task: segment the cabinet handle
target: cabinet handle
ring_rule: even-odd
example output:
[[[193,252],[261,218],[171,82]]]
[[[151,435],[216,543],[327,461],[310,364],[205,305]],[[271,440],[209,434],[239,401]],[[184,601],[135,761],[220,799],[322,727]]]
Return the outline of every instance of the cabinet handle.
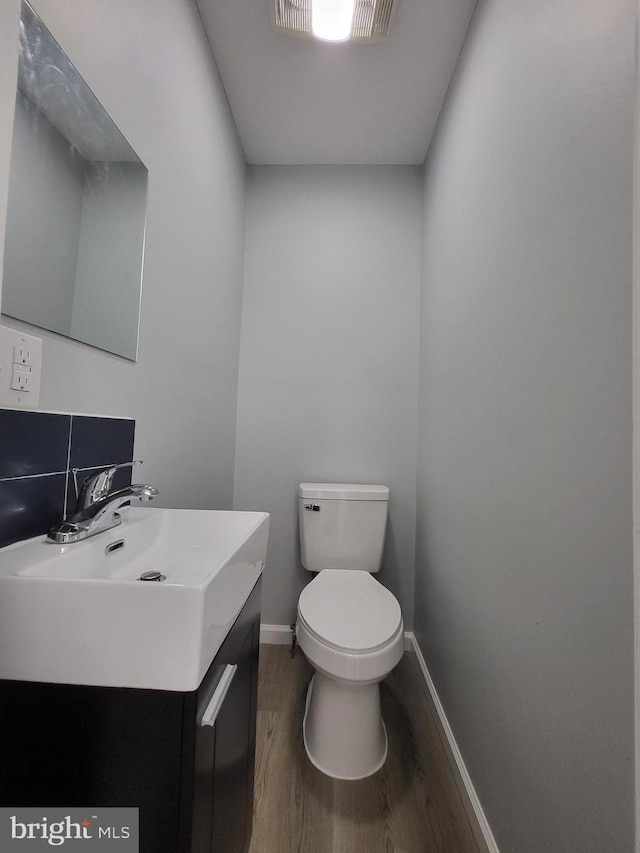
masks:
[[[201,722],[201,726],[214,726],[218,715],[237,670],[237,665],[231,664],[227,664],[207,707],[202,716]]]

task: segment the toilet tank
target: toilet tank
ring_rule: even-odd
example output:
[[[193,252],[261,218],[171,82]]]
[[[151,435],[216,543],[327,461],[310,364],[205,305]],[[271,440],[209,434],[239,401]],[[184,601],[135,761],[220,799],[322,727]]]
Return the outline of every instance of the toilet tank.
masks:
[[[324,569],[345,569],[362,570],[372,573],[378,572],[381,565],[388,510],[389,489],[383,485],[302,483],[299,487],[299,523],[302,565],[309,571],[318,572]]]

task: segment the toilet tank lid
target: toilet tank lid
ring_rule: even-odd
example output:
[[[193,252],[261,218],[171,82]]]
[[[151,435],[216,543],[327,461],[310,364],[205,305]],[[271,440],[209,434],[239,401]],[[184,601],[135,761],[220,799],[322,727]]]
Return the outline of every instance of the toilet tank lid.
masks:
[[[299,487],[299,497],[303,498],[321,500],[354,500],[389,501],[389,490],[387,486],[378,485],[332,483],[301,483]]]

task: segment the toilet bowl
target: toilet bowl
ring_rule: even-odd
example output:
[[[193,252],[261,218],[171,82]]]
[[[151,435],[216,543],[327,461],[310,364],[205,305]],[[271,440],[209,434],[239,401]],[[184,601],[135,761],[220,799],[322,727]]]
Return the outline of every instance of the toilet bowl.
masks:
[[[404,652],[403,624],[400,607],[394,596],[366,571],[323,569],[303,590],[299,598],[296,631],[300,647],[315,670],[307,695],[303,729],[305,748],[310,761],[325,774],[338,779],[360,779],[375,773],[384,763],[387,752],[387,737],[380,710],[379,683],[398,663]]]

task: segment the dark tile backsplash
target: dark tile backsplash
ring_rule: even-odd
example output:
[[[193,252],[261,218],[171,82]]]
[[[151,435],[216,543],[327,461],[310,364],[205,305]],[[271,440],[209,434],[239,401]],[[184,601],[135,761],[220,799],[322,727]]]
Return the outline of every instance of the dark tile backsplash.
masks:
[[[0,545],[3,546],[44,533],[63,520],[66,474],[54,474],[56,475],[27,477],[13,480],[0,480]]]
[[[74,417],[70,455],[70,466],[79,468],[104,467],[111,464],[127,462],[133,460],[134,428],[134,421],[121,419],[90,417]]]
[[[83,469],[76,475],[79,484],[94,471],[108,465],[132,461],[135,425],[134,420],[18,410],[0,409],[0,547],[45,533],[74,509],[75,501],[72,467]],[[113,487],[120,488],[131,482],[131,468],[126,468],[117,472]]]
[[[65,471],[67,466],[71,415],[66,415],[2,409],[0,413],[0,478],[10,478]]]

